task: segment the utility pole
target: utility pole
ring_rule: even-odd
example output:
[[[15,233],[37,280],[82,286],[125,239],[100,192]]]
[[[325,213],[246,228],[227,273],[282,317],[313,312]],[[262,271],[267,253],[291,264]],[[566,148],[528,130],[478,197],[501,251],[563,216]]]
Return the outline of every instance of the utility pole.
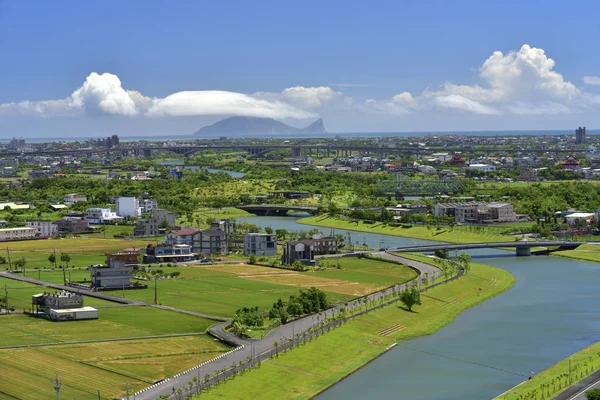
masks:
[[[154,281],[155,282],[154,289],[154,302],[156,306],[157,303],[157,276],[155,276]]]
[[[9,312],[8,295],[8,288],[6,284],[5,285],[5,300],[6,314],[10,313]]]
[[[57,400],[60,400],[60,389],[61,385],[57,374],[56,377],[54,389],[56,391],[57,395]]]
[[[128,382],[126,382],[126,399],[129,400],[129,391]]]

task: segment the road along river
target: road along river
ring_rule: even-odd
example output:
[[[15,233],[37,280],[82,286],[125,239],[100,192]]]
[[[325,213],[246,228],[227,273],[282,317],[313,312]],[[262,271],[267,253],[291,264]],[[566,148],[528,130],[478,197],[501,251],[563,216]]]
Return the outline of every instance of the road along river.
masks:
[[[550,256],[515,257],[513,252],[498,250],[472,250],[473,261],[505,269],[515,276],[517,282],[510,290],[462,313],[455,320],[433,335],[404,342],[317,397],[321,400],[338,400],[352,398],[429,400],[434,399],[460,400],[493,398],[526,379],[532,371],[537,373],[600,339],[600,289],[600,264]],[[372,247],[395,247],[432,243],[422,240],[351,231],[352,241]],[[276,229],[309,230],[316,226],[298,224],[295,217],[252,217],[237,219]],[[317,227],[326,234],[330,234],[332,229]],[[346,236],[346,230],[333,230]]]

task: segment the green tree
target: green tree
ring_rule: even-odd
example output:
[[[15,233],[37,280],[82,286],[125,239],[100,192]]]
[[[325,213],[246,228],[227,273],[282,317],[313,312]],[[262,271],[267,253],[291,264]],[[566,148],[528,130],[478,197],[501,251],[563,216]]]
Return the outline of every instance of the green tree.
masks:
[[[412,307],[415,305],[421,305],[420,295],[420,291],[415,287],[413,286],[408,288],[401,292],[400,297],[401,302],[405,305],[408,311],[412,311]]]
[[[463,265],[465,272],[469,272],[470,270],[470,266],[472,258],[470,254],[463,252],[464,253],[460,253],[458,257],[459,262]]]
[[[256,264],[257,260],[256,255],[253,253],[252,253],[249,258],[249,264],[253,264],[252,265]]]
[[[52,253],[48,258],[49,263],[50,261],[51,267],[56,267],[56,257],[54,253]]]
[[[589,400],[600,400],[600,389],[593,389],[585,392],[586,399]]]
[[[285,229],[276,229],[275,232],[276,235],[278,240],[286,240],[288,233],[289,232]]]
[[[268,226],[264,228],[265,232],[265,233],[269,234],[273,234],[273,228],[269,226]]]
[[[447,249],[439,249],[434,251],[435,256],[443,259],[447,259],[449,255],[449,253]]]
[[[69,263],[71,260],[71,258],[69,254],[67,253],[61,253],[60,258],[60,260],[66,264],[66,265],[67,270],[69,267]]]

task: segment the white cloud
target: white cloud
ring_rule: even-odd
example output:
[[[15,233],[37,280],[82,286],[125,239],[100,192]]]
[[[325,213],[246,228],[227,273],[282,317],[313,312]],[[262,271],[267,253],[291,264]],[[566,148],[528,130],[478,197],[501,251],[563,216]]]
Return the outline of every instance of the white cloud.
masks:
[[[301,119],[317,117],[317,111],[329,112],[350,111],[395,115],[402,115],[441,110],[447,112],[457,111],[482,115],[542,115],[576,113],[600,109],[600,95],[586,92],[564,78],[555,68],[555,61],[547,56],[544,50],[524,44],[519,50],[505,53],[494,51],[477,69],[477,81],[470,84],[445,83],[436,89],[427,88],[418,95],[405,91],[386,99],[375,99],[345,95],[327,86],[310,87],[300,86],[289,87],[279,92],[259,92],[248,94],[225,91],[185,91],[174,93],[164,98],[150,98],[137,91],[124,89],[118,76],[108,73],[93,73],[88,76],[82,86],[65,99],[41,101],[28,101],[0,104],[0,114],[19,114],[33,116],[106,115],[168,117],[206,115],[229,115],[267,117],[277,119],[294,118]],[[587,85],[600,85],[600,77],[587,76],[582,79]],[[370,86],[358,83],[337,83],[330,86],[351,88]]]
[[[334,90],[328,87],[309,87],[297,86],[284,89],[281,95],[282,98],[303,107],[310,108],[316,108],[321,106],[322,104],[342,95],[342,93],[334,91]]]
[[[115,75],[108,73],[98,74],[93,71],[86,79],[83,85],[78,89],[72,93],[69,105],[75,109],[83,109],[87,114],[98,115],[106,114],[115,115],[133,116],[138,114],[134,101],[127,92],[123,89],[120,79]]]
[[[265,117],[280,119],[289,118],[312,118],[318,116],[315,112],[297,107],[280,100],[284,97],[291,98],[310,109],[338,95],[329,88],[306,88],[300,87],[287,89],[286,96],[263,93],[263,97],[223,91],[190,91],[178,92],[161,99],[148,97],[135,90],[125,90],[117,76],[109,73],[98,74],[93,72],[86,79],[82,86],[77,89],[67,99],[39,101],[25,101],[0,104],[0,114],[15,114],[29,116],[47,117],[56,116],[90,115],[153,116],[231,115]]]
[[[437,96],[434,101],[436,105],[442,108],[451,108],[471,112],[476,114],[491,115],[496,115],[501,113],[497,109],[460,95],[456,94],[450,94],[452,95]]]
[[[594,76],[584,76],[583,79],[584,83],[588,85],[600,85],[600,77]]]
[[[526,44],[517,52],[512,50],[506,54],[496,50],[479,68],[479,76],[486,85],[458,85],[447,82],[440,91],[424,92],[423,97],[427,99],[433,99],[433,103],[444,108],[454,108],[480,114],[497,114],[503,111],[518,114],[540,114],[562,112],[575,105],[575,100],[581,97],[582,92],[573,83],[566,81],[562,75],[554,70],[555,63],[553,59],[547,57],[543,49],[533,48]]]
[[[13,115],[15,114],[29,116],[45,117],[58,116],[69,116],[76,115],[77,111],[73,110],[69,105],[70,98],[69,99],[40,101],[25,101],[0,104],[0,114],[9,114]]]
[[[401,93],[396,95],[392,97],[392,102],[396,104],[404,107],[408,109],[415,109],[418,107],[417,103],[410,92],[403,92]]]
[[[142,95],[140,92],[132,90],[126,90],[126,92],[130,98],[131,98],[135,105],[135,107],[139,112],[143,114],[147,112],[152,105],[155,99]]]
[[[172,94],[163,99],[155,99],[146,115],[155,117],[170,116],[220,115],[234,115],[284,119],[285,118],[311,118],[317,116],[312,112],[305,111],[282,102],[259,99],[245,94],[223,91],[185,91]]]

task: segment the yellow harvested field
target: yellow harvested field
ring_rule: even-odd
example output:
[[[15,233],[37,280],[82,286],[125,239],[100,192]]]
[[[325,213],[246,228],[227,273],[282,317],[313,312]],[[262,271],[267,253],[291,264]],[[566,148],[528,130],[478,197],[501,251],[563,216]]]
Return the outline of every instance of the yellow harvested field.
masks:
[[[173,375],[181,371],[226,352],[229,348],[203,335],[197,336],[83,344],[11,349],[0,349],[0,373],[3,377],[0,383],[0,398],[46,399],[56,397],[53,388],[53,381],[58,373],[62,385],[61,394],[66,398],[96,398],[99,389],[102,399],[118,398],[124,396],[125,386],[118,383],[127,381],[132,392],[146,387],[157,381]]]
[[[148,240],[133,240],[113,239],[91,238],[81,237],[83,238],[52,239],[40,240],[30,240],[11,242],[7,245],[10,251],[30,251],[51,252],[54,248],[58,252],[63,252],[76,254],[89,252],[98,253],[117,251],[123,250],[125,248],[146,248]]]
[[[362,296],[373,292],[381,288],[377,286],[369,284],[353,282],[345,280],[340,280],[290,272],[286,274],[255,276],[246,276],[242,278],[265,282],[297,287],[309,288],[314,286],[324,291],[357,296]]]
[[[213,271],[233,274],[241,276],[254,275],[267,275],[290,274],[296,274],[292,271],[288,271],[281,269],[274,268],[255,265],[243,264],[222,264],[218,265],[201,266],[197,268],[205,269]]]

